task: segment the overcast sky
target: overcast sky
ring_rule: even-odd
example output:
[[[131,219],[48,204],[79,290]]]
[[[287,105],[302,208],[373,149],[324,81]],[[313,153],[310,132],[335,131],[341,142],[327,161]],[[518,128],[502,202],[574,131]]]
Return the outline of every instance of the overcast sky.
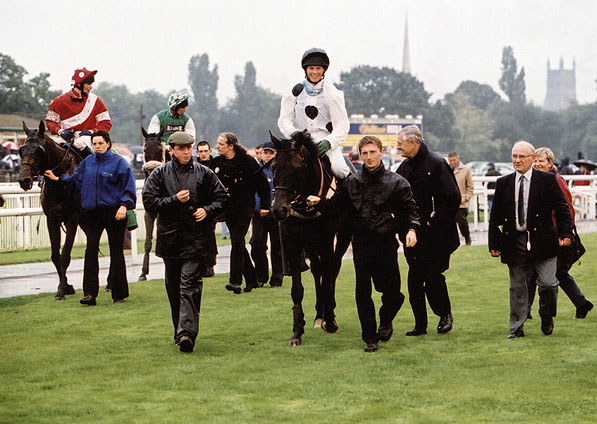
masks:
[[[596,102],[597,56],[597,0],[415,0],[363,1],[205,0],[186,1],[150,0],[58,0],[54,1],[0,0],[0,52],[10,56],[32,76],[48,71],[53,89],[67,90],[74,69],[82,66],[99,71],[96,80],[126,85],[133,93],[153,89],[165,94],[172,90],[188,89],[188,60],[195,54],[208,53],[211,65],[218,64],[220,105],[234,95],[233,75],[243,73],[245,63],[251,59],[256,67],[258,84],[280,94],[304,78],[299,59],[305,49],[315,46],[324,48],[332,60],[326,77],[338,82],[340,73],[358,65],[387,66],[401,70],[405,17],[408,12],[411,70],[436,100],[455,90],[460,82],[467,79],[488,84],[501,94],[498,86],[503,46],[512,45],[519,67],[524,66],[526,74],[527,99],[540,106],[545,98],[547,59],[555,69],[563,57],[566,70],[576,61],[577,96],[580,103]]]

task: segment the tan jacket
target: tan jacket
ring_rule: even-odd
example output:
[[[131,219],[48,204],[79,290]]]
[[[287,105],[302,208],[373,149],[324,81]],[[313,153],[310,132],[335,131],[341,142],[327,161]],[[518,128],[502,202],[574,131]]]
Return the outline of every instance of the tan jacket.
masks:
[[[454,169],[454,173],[461,195],[461,201],[460,208],[468,208],[468,204],[473,195],[474,187],[471,172],[464,164],[460,163],[457,168]]]

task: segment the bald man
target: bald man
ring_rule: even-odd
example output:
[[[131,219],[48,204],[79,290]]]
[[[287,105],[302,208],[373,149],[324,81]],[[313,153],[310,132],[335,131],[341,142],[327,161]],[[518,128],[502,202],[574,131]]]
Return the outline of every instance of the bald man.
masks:
[[[541,330],[546,335],[551,335],[554,327],[553,318],[556,314],[558,280],[556,279],[557,257],[559,246],[570,246],[572,234],[572,222],[567,203],[554,174],[533,169],[532,165],[536,158],[534,146],[526,141],[519,141],[512,147],[512,161],[515,171],[497,180],[489,227],[489,249],[492,257],[501,257],[501,261],[509,266],[510,286],[510,333],[508,338],[524,337],[524,324],[527,318],[527,300],[526,277],[528,272],[533,270],[537,273],[540,299],[539,313],[541,317]],[[552,211],[556,222],[555,226],[552,216]]]

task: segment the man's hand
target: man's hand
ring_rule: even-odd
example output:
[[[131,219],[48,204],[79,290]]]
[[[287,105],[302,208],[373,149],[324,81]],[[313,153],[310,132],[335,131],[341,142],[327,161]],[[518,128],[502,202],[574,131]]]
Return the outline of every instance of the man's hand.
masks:
[[[492,257],[499,257],[501,253],[499,250],[490,250],[490,253]]]
[[[118,209],[116,213],[115,218],[118,221],[120,221],[126,218],[126,214],[127,210],[125,206],[123,205],[121,205]]]
[[[194,218],[195,216],[196,222],[197,222],[201,221],[206,218],[207,214],[205,209],[203,208],[198,208],[193,214]]]
[[[323,156],[330,150],[331,146],[329,142],[329,141],[325,140],[321,140],[317,145],[319,158]]]
[[[260,209],[259,212],[260,217],[264,217],[268,215],[270,211],[265,209]]]
[[[183,189],[185,190],[180,190],[176,195],[177,199],[182,203],[183,203],[187,202],[190,198],[190,194],[189,190]]]
[[[57,181],[59,180],[59,177],[55,176],[55,175],[52,170],[49,169],[44,172],[44,176],[50,179],[50,180]]]
[[[570,246],[572,244],[572,240],[569,238],[565,238],[563,239],[559,239],[559,245],[563,247],[566,246]]]
[[[413,247],[416,245],[417,241],[416,231],[414,229],[410,229],[407,234],[406,237],[406,242],[405,247]]]
[[[307,205],[309,206],[313,206],[317,205],[320,201],[320,197],[313,195],[309,195],[307,198]]]
[[[72,140],[73,136],[73,132],[70,132],[72,131],[65,129],[63,129],[58,132],[58,135],[66,141],[70,142]]]

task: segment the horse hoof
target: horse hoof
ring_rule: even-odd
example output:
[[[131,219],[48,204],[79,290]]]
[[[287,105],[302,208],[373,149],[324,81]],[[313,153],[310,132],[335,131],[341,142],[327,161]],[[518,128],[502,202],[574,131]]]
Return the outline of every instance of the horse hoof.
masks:
[[[54,299],[56,301],[61,301],[66,299],[64,295],[61,295],[57,294]]]
[[[319,318],[316,318],[313,323],[313,328],[320,328],[322,327],[323,319]]]
[[[324,321],[322,323],[322,329],[328,333],[335,333],[338,329],[339,328],[337,323],[334,319],[332,322],[328,322]]]
[[[113,290],[111,288],[107,287],[103,290],[105,290],[105,292],[110,292]]]
[[[74,286],[67,284],[66,289],[63,291],[64,295],[74,295],[76,291],[75,290]]]
[[[289,342],[289,346],[292,347],[298,346],[302,345],[302,340],[299,338],[292,338]]]
[[[147,279],[146,274],[142,274],[138,277],[138,281],[146,281]]]

